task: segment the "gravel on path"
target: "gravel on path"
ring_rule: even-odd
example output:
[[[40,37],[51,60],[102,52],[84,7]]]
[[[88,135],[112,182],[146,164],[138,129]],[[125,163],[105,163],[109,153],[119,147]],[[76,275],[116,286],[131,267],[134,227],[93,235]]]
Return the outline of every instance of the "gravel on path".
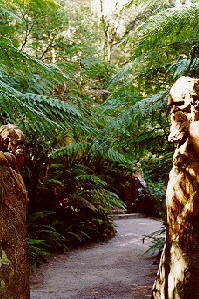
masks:
[[[142,242],[143,235],[148,234],[161,228],[161,224],[159,221],[147,218],[140,218],[136,219],[123,219],[115,221],[118,232],[117,236],[105,243],[90,245],[86,247],[77,249],[62,255],[57,255],[47,263],[43,265],[31,275],[31,299],[119,299],[143,299],[151,297],[151,289],[157,270],[157,264],[153,264],[154,259],[151,255],[143,253],[148,249],[148,244]]]

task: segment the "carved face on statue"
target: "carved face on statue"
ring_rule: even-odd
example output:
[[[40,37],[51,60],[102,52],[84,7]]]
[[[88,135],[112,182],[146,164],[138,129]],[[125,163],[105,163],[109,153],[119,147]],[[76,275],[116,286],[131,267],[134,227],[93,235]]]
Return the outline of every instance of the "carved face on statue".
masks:
[[[194,122],[199,120],[199,80],[188,77],[181,77],[175,82],[170,91],[170,94],[168,99],[168,103],[171,108],[171,125],[170,134],[168,138],[170,142],[182,143],[186,140],[189,135],[189,130],[190,124]]]
[[[3,125],[0,129],[1,143],[1,150],[4,152],[8,152],[12,154],[16,157],[16,163],[19,168],[23,167],[25,155],[25,138],[23,132],[18,128],[15,125],[9,124],[4,126]]]

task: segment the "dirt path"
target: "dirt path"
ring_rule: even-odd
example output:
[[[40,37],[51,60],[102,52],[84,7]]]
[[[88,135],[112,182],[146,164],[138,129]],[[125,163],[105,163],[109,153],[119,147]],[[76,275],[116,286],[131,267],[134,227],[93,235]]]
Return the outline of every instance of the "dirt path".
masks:
[[[114,238],[106,243],[91,246],[73,251],[56,257],[48,263],[44,265],[31,276],[31,299],[63,299],[67,298],[72,299],[124,299],[128,298],[135,299],[139,299],[150,298],[151,289],[157,269],[157,265],[153,265],[153,258],[149,255],[143,255],[148,246],[142,243],[142,238],[143,234],[147,234],[159,229],[161,225],[159,221],[143,218],[135,219],[123,219],[115,221],[118,227],[118,235]]]

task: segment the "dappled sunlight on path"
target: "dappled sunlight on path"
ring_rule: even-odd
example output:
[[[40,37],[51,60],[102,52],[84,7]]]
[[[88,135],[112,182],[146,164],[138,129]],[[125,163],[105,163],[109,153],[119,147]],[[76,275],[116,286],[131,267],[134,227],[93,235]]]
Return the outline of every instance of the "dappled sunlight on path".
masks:
[[[102,298],[107,299],[121,299],[125,298],[138,299],[150,298],[150,291],[157,269],[157,265],[153,265],[153,258],[149,255],[143,255],[148,248],[147,244],[142,242],[142,236],[161,228],[161,222],[150,219],[140,218],[138,219],[123,219],[115,221],[118,229],[118,235],[106,243],[89,246],[72,251],[72,252],[57,256],[48,263],[44,265],[33,274],[31,278],[31,299],[98,299]]]

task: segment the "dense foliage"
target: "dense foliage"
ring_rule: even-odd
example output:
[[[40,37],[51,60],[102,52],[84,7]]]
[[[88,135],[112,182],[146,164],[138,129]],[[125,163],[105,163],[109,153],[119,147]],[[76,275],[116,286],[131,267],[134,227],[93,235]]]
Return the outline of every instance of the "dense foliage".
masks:
[[[132,173],[137,171],[136,162],[140,161],[148,184],[148,193],[147,202],[153,203],[152,213],[163,214],[166,181],[171,162],[173,147],[167,143],[169,125],[166,99],[169,87],[180,75],[198,76],[198,18],[199,6],[197,2],[175,6],[172,1],[164,1],[164,5],[158,1],[130,1],[114,16],[108,18],[102,14],[97,23],[89,8],[89,0],[70,2],[49,0],[31,1],[14,0],[12,1],[0,1],[1,18],[0,23],[1,60],[0,71],[0,101],[1,105],[0,118],[1,124],[16,123],[25,133],[27,137],[28,156],[23,175],[29,192],[30,201],[29,212],[29,226],[31,254],[33,264],[56,250],[62,251],[83,241],[106,239],[112,236],[115,232],[110,216],[111,210],[125,207],[121,200],[132,198]],[[118,35],[114,27],[120,17],[125,18],[123,35]],[[142,200],[146,195],[139,194]],[[108,58],[104,52],[111,54]],[[129,18],[134,10],[133,18]]]

